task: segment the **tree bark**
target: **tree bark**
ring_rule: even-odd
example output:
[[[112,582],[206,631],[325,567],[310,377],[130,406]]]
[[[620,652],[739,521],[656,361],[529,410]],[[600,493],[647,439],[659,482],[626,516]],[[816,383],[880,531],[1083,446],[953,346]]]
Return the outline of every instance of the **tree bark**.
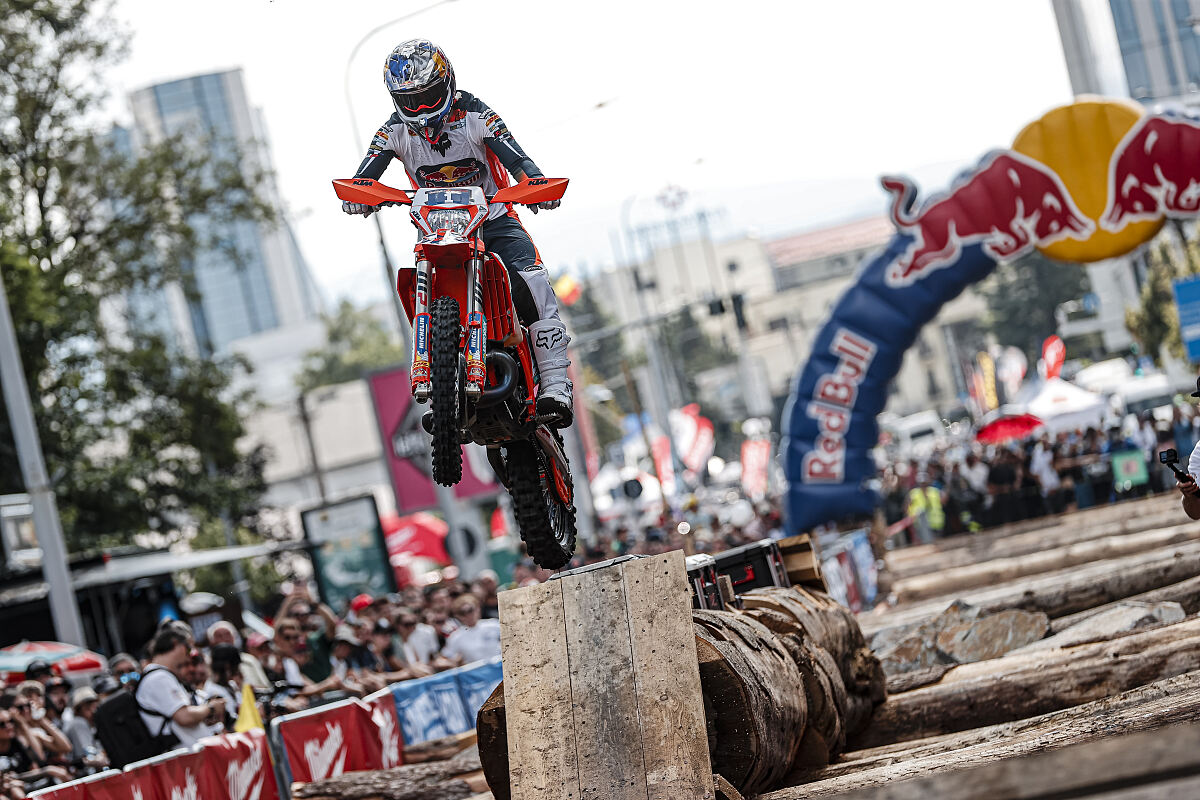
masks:
[[[480,760],[476,749],[472,748],[446,761],[406,765],[390,769],[349,773],[336,777],[293,786],[293,796],[305,800],[430,800],[464,800],[486,789],[480,767]]]
[[[1163,529],[1109,536],[1033,553],[993,559],[961,567],[944,569],[938,572],[896,580],[892,590],[900,602],[909,602],[1001,583],[1098,561],[1117,558],[1200,539],[1200,527],[1191,524],[1174,526]]]
[[[847,754],[846,761],[813,774],[809,782],[760,795],[758,800],[807,800],[942,772],[958,770],[1110,736],[1115,731],[1126,733],[1157,729],[1174,723],[1193,720],[1200,711],[1200,672],[1190,672],[1112,697],[1034,718],[969,731],[888,748]]]
[[[872,638],[887,630],[889,639],[895,636],[896,629],[916,625],[940,613],[958,598],[977,607],[985,614],[1012,608],[1043,612],[1053,619],[1189,579],[1200,573],[1200,543],[1193,542],[1173,547],[1157,549],[1143,554],[1108,560],[989,587],[947,595],[894,609],[879,615],[863,615],[860,619],[864,633]]]
[[[937,683],[893,696],[877,709],[868,726],[852,743],[857,747],[871,747],[965,730],[970,728],[1022,719],[1097,700],[1155,681],[1182,674],[1200,663],[1200,618],[1131,634],[1110,641],[1016,655],[952,669]]]
[[[1156,498],[1150,501],[1138,501],[1107,507],[1109,516],[1120,514],[1121,518],[1088,520],[1085,516],[1088,512],[1079,512],[1050,525],[1044,524],[1018,532],[1004,527],[979,533],[942,539],[935,543],[890,551],[885,556],[886,567],[894,579],[899,580],[1001,558],[1020,556],[1108,536],[1134,533],[1182,524],[1178,502]]]

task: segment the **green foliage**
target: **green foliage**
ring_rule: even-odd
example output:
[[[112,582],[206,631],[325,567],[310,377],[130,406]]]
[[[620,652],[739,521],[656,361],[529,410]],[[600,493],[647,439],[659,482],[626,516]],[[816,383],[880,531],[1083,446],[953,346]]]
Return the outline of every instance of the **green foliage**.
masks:
[[[1080,297],[1090,289],[1085,269],[1079,265],[1053,261],[1035,251],[1015,261],[1002,263],[990,277],[980,285],[979,291],[986,301],[989,310],[984,324],[1001,345],[1011,345],[1020,348],[1033,365],[1040,358],[1043,341],[1057,330],[1056,309],[1061,303]]]
[[[1172,284],[1175,279],[1197,274],[1200,261],[1196,256],[1194,243],[1185,243],[1186,258],[1181,256],[1175,242],[1164,236],[1158,236],[1147,251],[1147,274],[1140,291],[1138,307],[1126,309],[1125,326],[1137,342],[1141,351],[1159,365],[1164,346],[1173,357],[1183,359],[1186,355],[1181,337],[1179,321]]]
[[[360,379],[368,372],[406,362],[410,356],[405,349],[393,340],[383,323],[368,310],[355,308],[350,301],[343,299],[334,313],[323,317],[326,327],[327,346],[311,351],[305,355],[303,366],[296,379],[298,388],[306,392],[321,386],[332,385]]]
[[[223,246],[217,236],[233,221],[270,219],[271,210],[252,193],[260,177],[226,142],[215,148],[173,136],[133,154],[121,147],[121,137],[97,133],[94,115],[102,98],[102,69],[123,52],[123,41],[110,22],[109,7],[82,0],[0,0],[0,184],[0,266],[12,309],[24,371],[33,395],[39,433],[72,551],[117,542],[147,528],[171,535],[226,508],[251,525],[263,487],[263,452],[238,450],[250,398],[231,389],[238,362],[191,359],[157,335],[132,329],[120,311],[123,298],[176,282],[190,288],[189,259],[194,252]],[[0,414],[0,492],[22,490],[6,414]]]
[[[252,601],[260,608],[265,608],[277,594],[282,583],[296,577],[283,562],[263,557],[242,562],[244,574],[249,586]],[[203,591],[227,597],[231,596],[234,583],[233,564],[225,563],[194,569],[191,574],[192,591]],[[224,524],[218,520],[209,520],[189,540],[193,550],[213,549],[226,546]],[[234,533],[235,545],[253,545],[263,543],[263,538],[247,528],[235,528]]]

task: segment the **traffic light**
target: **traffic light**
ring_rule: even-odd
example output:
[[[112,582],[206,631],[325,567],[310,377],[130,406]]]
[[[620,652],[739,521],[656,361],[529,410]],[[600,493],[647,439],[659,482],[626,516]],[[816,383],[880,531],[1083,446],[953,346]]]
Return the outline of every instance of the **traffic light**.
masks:
[[[723,315],[726,310],[724,300],[720,298],[709,300],[708,305],[710,316],[716,316]]]

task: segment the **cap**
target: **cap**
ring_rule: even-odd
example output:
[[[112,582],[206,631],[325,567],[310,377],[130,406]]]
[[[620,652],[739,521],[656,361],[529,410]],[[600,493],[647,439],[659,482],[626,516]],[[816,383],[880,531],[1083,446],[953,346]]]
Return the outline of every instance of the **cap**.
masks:
[[[1200,398],[1200,377],[1198,377],[1196,383],[1197,391],[1191,393],[1191,396],[1194,397]]]
[[[375,624],[372,631],[373,634],[389,634],[393,632],[393,627],[387,619],[380,619]]]
[[[53,674],[52,666],[47,661],[40,659],[35,659],[26,666],[24,672],[27,679],[33,679],[39,676],[44,675]]]
[[[352,628],[346,625],[338,625],[333,638],[333,643],[342,642],[348,643],[354,646],[359,646],[360,643]]]
[[[251,633],[246,642],[247,649],[257,649],[270,641],[267,636],[260,633]]]
[[[61,677],[55,676],[45,683],[45,691],[48,692],[58,689],[70,689],[71,685],[68,681]]]
[[[76,708],[85,703],[98,700],[99,698],[95,690],[90,687],[85,686],[78,689],[72,694],[71,701],[71,707]]]
[[[359,612],[373,604],[373,598],[368,594],[364,593],[358,595],[351,600],[350,607],[354,612]]]
[[[115,692],[121,688],[121,684],[111,673],[100,673],[93,678],[91,682],[91,688],[98,694],[106,695]]]

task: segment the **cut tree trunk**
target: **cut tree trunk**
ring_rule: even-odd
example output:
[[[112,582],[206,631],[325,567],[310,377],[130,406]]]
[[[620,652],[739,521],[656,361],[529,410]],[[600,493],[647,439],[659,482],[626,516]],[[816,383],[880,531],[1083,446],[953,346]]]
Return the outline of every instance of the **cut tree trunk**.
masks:
[[[463,800],[487,789],[476,748],[471,748],[448,760],[401,766],[392,769],[346,773],[340,776],[292,786],[292,796],[304,800],[421,800]]]
[[[1114,731],[1126,733],[1156,729],[1177,723],[1194,720],[1200,712],[1200,672],[1190,672],[1105,699],[1035,718],[970,730],[963,733],[910,743],[908,747],[892,746],[882,751],[849,753],[846,762],[828,767],[812,776],[810,782],[759,795],[758,800],[807,800],[942,772],[958,770],[1111,736]]]
[[[940,613],[955,600],[962,600],[988,614],[1012,608],[1043,612],[1053,619],[1182,581],[1200,573],[1200,543],[1193,542],[1169,548],[1163,548],[1137,555],[1104,561],[990,587],[940,597],[906,606],[901,606],[884,613],[864,615],[859,618],[865,634],[873,639],[886,631],[886,639],[897,638],[898,629],[916,625]]]
[[[1089,523],[1078,514],[1051,526],[1014,533],[999,529],[940,540],[932,544],[894,550],[886,553],[885,562],[893,578],[899,580],[996,559],[1019,556],[1116,535],[1136,533],[1180,524],[1178,501],[1168,504],[1158,503],[1152,508],[1141,508],[1146,513],[1135,513],[1140,509],[1129,503],[1119,507],[1128,517]]]
[[[1200,618],[1124,636],[1110,641],[1016,655],[952,669],[937,683],[893,696],[876,709],[870,723],[852,744],[859,748],[917,739],[1030,717],[1112,696],[1148,683],[1182,674],[1200,664]]]
[[[1102,560],[1112,559],[1200,539],[1200,527],[1191,524],[1105,537],[1038,552],[991,560],[923,575],[896,580],[892,590],[900,602],[909,602],[1000,583]]]

